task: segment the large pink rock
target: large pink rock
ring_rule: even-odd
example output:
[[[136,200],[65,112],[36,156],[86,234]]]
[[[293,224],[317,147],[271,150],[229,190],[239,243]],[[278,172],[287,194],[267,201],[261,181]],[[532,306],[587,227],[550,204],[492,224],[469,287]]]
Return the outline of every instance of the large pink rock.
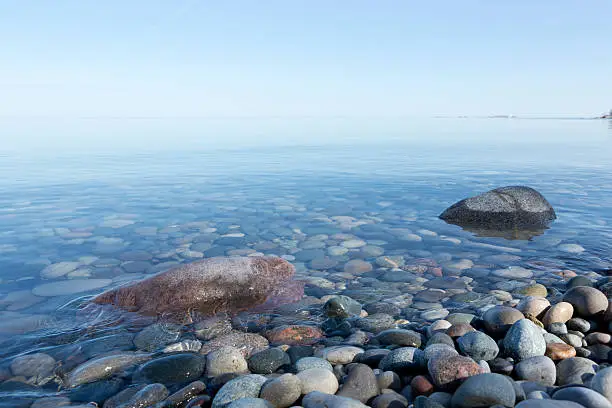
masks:
[[[128,311],[150,316],[162,316],[170,318],[189,319],[194,316],[210,316],[220,313],[235,313],[253,308],[270,300],[271,295],[278,293],[281,285],[286,285],[295,272],[294,266],[282,258],[270,257],[220,257],[206,259],[176,267],[141,281],[105,292],[93,299],[94,304],[111,304]]]

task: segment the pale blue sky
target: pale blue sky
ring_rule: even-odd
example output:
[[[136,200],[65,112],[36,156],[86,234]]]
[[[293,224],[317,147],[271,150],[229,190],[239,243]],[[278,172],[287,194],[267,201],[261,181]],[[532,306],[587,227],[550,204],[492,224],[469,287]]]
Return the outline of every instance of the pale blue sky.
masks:
[[[0,0],[0,116],[100,117],[183,116],[211,117],[242,116],[256,117],[313,116],[415,116],[443,114],[467,114],[524,113],[595,114],[612,107],[612,0],[479,0],[412,1],[314,0],[209,1],[187,0]]]

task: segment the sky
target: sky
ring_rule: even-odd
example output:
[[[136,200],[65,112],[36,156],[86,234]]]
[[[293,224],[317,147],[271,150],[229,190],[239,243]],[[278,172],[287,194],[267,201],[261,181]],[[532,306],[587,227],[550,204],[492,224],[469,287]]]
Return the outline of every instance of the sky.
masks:
[[[407,0],[237,0],[217,1],[195,0],[0,0],[0,118],[170,118],[401,117],[443,115],[538,114],[598,114],[612,108],[612,0],[516,0],[512,1],[468,0],[411,1]]]

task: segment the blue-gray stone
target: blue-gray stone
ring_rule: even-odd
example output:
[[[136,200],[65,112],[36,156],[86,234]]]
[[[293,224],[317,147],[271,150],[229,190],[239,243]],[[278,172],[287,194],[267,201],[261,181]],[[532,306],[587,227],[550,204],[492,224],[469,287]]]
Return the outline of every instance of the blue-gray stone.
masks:
[[[520,361],[515,367],[515,372],[518,379],[523,380],[531,381],[550,386],[554,385],[556,380],[556,367],[553,361],[548,356],[537,356],[529,358]]]
[[[504,407],[514,407],[516,398],[516,395],[512,380],[505,376],[500,374],[487,373],[469,377],[458,388],[452,398],[451,402],[452,408],[463,408],[486,407],[492,406],[497,404]]]
[[[422,363],[423,358],[422,356],[423,352],[417,348],[411,347],[404,347],[393,350],[382,359],[379,364],[379,368],[384,371],[408,372],[417,369]]]
[[[577,387],[568,387],[557,390],[552,396],[552,400],[571,401],[581,404],[587,408],[612,408],[612,403],[609,401],[602,395],[597,392],[585,387],[575,386]]]
[[[466,355],[477,361],[482,360],[489,361],[494,359],[499,354],[499,348],[496,342],[491,337],[484,333],[479,331],[473,331],[465,334],[457,339],[457,343],[461,352]]]
[[[539,327],[529,320],[525,319],[521,319],[514,323],[505,335],[503,342],[504,349],[506,354],[518,361],[535,356],[544,356],[546,349],[546,343]]]
[[[212,408],[224,408],[228,406],[233,402],[242,398],[257,398],[263,385],[268,380],[264,376],[256,374],[250,374],[233,379],[223,385],[213,400],[212,404]]]
[[[333,372],[333,368],[331,364],[326,360],[321,358],[315,357],[303,357],[298,360],[295,365],[298,372],[300,372],[312,368],[323,368]]]
[[[234,401],[228,405],[228,408],[274,408],[274,406],[269,402],[263,399],[250,397],[242,398]]]

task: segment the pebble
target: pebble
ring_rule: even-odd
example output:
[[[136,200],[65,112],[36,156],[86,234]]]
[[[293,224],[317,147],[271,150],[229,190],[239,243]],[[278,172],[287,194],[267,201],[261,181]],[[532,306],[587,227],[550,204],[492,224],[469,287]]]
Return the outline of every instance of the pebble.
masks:
[[[512,279],[528,279],[533,276],[533,272],[527,269],[521,267],[515,266],[511,266],[506,269],[499,269],[492,272],[491,275],[501,278]]]
[[[325,303],[323,308],[326,316],[331,317],[347,318],[361,315],[360,314],[362,309],[360,303],[353,299],[347,296],[341,295],[337,295],[329,298]]]
[[[149,351],[153,351],[176,341],[180,335],[180,326],[176,325],[162,324],[154,324],[149,326],[148,326],[137,334],[133,340],[136,347],[140,350]]]
[[[612,403],[602,395],[597,392],[585,387],[575,386],[577,387],[569,387],[560,389],[554,392],[552,396],[552,400],[571,401],[581,404],[587,408],[612,408]]]
[[[56,366],[56,362],[54,358],[44,353],[36,353],[32,354],[20,356],[11,361],[10,368],[14,376],[34,377],[38,377],[42,379],[52,374]]]
[[[457,323],[448,328],[445,333],[449,336],[454,339],[458,338],[466,334],[467,333],[475,331],[475,330],[470,324],[464,323]]]
[[[206,359],[206,375],[210,377],[216,377],[224,374],[233,373],[241,374],[248,372],[248,365],[246,360],[239,349],[231,346],[224,346],[207,354]]]
[[[598,371],[592,379],[590,385],[593,390],[596,391],[605,397],[612,403],[612,367],[607,367]]]
[[[549,357],[543,356],[534,356],[520,361],[515,367],[515,372],[518,379],[522,380],[531,381],[550,386],[554,385],[556,380],[556,368],[554,362]]]
[[[358,400],[364,403],[379,394],[378,382],[376,376],[371,368],[364,364],[352,364],[348,370],[348,374],[344,380],[342,388],[338,391],[337,395]]]
[[[291,406],[298,400],[301,395],[301,383],[298,377],[292,374],[284,374],[279,377],[265,383],[261,390],[260,397],[272,403],[273,406],[277,408],[286,408]]]
[[[227,407],[230,408],[275,408],[272,404],[264,399],[249,397],[241,398],[230,403]]]
[[[452,397],[452,408],[459,408],[489,407],[496,405],[503,407],[514,407],[516,399],[515,389],[512,382],[508,377],[499,374],[490,373],[486,374],[482,374],[471,377],[461,384]]]
[[[371,263],[361,260],[357,259],[353,259],[345,263],[344,267],[344,271],[353,275],[360,275],[372,271],[373,267]]]
[[[72,388],[85,384],[94,383],[109,378],[114,375],[121,372],[126,369],[149,360],[150,356],[146,354],[127,352],[107,356],[97,357],[87,361],[76,368],[67,375],[64,381],[66,386]]]
[[[200,350],[200,354],[207,354],[211,351],[227,346],[237,347],[245,357],[247,358],[254,353],[268,348],[269,344],[268,340],[260,335],[252,333],[232,332],[231,333],[217,337],[204,344]]]
[[[391,389],[399,391],[401,388],[402,383],[400,378],[398,374],[392,371],[384,371],[376,375],[378,385],[379,389]]]
[[[40,272],[40,276],[44,279],[54,279],[59,278],[77,269],[82,264],[79,262],[61,262],[49,265]]]
[[[138,391],[125,403],[120,406],[122,408],[141,408],[150,406],[165,399],[169,394],[168,389],[163,384],[155,383],[147,385]]]
[[[248,361],[248,366],[251,372],[258,374],[270,374],[276,371],[282,366],[291,364],[291,360],[288,354],[278,348],[268,348],[270,349],[259,351],[251,356]]]
[[[391,316],[387,314],[382,313],[378,313],[360,319],[355,323],[356,327],[369,332],[374,333],[378,333],[395,327],[395,319]]]
[[[367,408],[367,406],[356,400],[348,398],[315,391],[306,395],[302,400],[302,404],[304,408]]]
[[[586,358],[580,357],[573,357],[560,361],[557,365],[557,385],[584,384],[588,382],[596,372],[598,368],[598,364]]]
[[[588,317],[605,312],[608,307],[608,300],[605,294],[595,288],[584,286],[577,286],[567,291],[563,297],[563,301],[571,303],[578,315],[584,317]]]
[[[196,322],[193,326],[196,337],[201,340],[207,341],[211,340],[216,337],[223,335],[229,334],[232,330],[231,322],[227,319],[216,317],[217,316],[209,318]]]
[[[270,343],[278,345],[311,345],[315,343],[324,336],[323,332],[317,326],[297,325],[278,326],[267,332],[266,336]]]
[[[428,371],[435,385],[441,389],[452,389],[462,380],[468,377],[480,374],[482,369],[475,361],[467,357],[457,355],[453,356],[447,356],[429,360],[428,365]]]
[[[380,344],[387,345],[395,345],[413,347],[419,348],[421,346],[422,342],[421,334],[411,330],[399,329],[389,329],[383,331],[378,334],[375,338]]]
[[[546,343],[540,329],[533,323],[526,319],[522,319],[514,323],[507,333],[503,340],[504,351],[507,355],[519,361],[525,359],[536,356],[544,356],[546,349]]]
[[[548,295],[548,293],[547,289],[544,285],[537,283],[535,284],[530,285],[520,288],[517,292],[522,295],[544,298]]]
[[[212,402],[212,408],[226,408],[231,403],[242,398],[257,398],[259,395],[263,384],[267,381],[266,377],[256,374],[250,374],[235,378],[224,384],[215,396]]]
[[[177,408],[185,405],[188,401],[192,399],[197,395],[201,394],[206,391],[206,385],[201,381],[195,381],[173,393],[165,400],[165,404],[170,408]]]
[[[543,297],[533,296],[527,296],[520,300],[515,308],[524,314],[530,314],[534,316],[540,316],[550,305],[549,301]]]
[[[555,361],[560,360],[571,358],[576,356],[576,352],[575,348],[567,344],[560,342],[562,343],[548,343],[546,346],[546,350],[545,355]]]
[[[355,356],[364,352],[365,351],[361,348],[353,346],[333,346],[318,350],[314,356],[322,358],[335,365],[338,364],[347,364],[353,362]]]
[[[484,333],[479,331],[474,331],[467,333],[457,339],[457,344],[462,353],[470,357],[476,361],[481,360],[489,361],[494,359],[499,353],[499,348],[496,342],[491,337]]]
[[[187,382],[191,382],[197,380],[204,374],[206,361],[205,357],[197,354],[189,353],[181,353],[158,358],[150,361],[141,366],[137,373],[142,378],[149,382],[167,384]]]
[[[423,355],[423,351],[412,347],[401,347],[393,350],[381,359],[379,364],[379,368],[384,371],[392,371],[400,373],[410,372],[417,368],[421,365],[421,360],[424,359]]]
[[[563,301],[551,306],[549,310],[545,314],[542,320],[543,325],[546,327],[553,323],[565,323],[573,317],[574,309],[571,303],[565,302]]]
[[[315,357],[302,357],[295,363],[295,367],[298,372],[306,370],[312,368],[323,368],[333,372],[333,368],[331,364],[326,360],[321,358]]]
[[[569,401],[556,401],[544,399],[529,399],[521,402],[514,407],[517,408],[585,408],[584,406],[575,402]]]
[[[483,319],[486,330],[495,336],[500,336],[505,334],[516,321],[524,319],[524,315],[519,311],[513,308],[505,306],[494,306],[486,311],[483,315],[482,319]]]
[[[335,394],[338,389],[339,385],[338,381],[333,372],[323,368],[311,368],[297,373],[296,375],[301,385],[301,391],[303,395],[307,394],[314,391],[317,391],[328,394]]]

